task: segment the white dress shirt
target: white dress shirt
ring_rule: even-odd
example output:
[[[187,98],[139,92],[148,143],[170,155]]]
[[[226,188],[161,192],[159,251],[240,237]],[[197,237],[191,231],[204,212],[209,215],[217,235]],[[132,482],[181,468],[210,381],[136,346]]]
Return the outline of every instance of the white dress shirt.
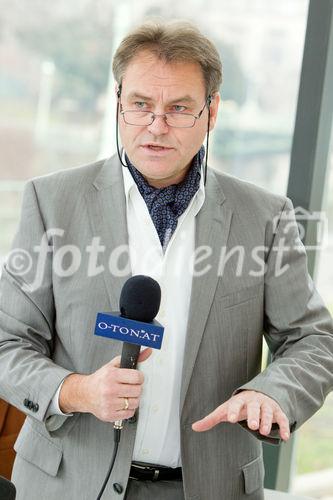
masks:
[[[195,247],[195,217],[204,203],[205,198],[203,176],[201,175],[200,186],[184,213],[179,217],[177,227],[164,251],[145,202],[129,170],[123,166],[124,192],[125,190],[131,268],[133,275],[141,274],[151,276],[160,284],[162,294],[160,310],[156,318],[165,328],[161,350],[155,350],[145,362],[138,364],[138,369],[143,372],[145,377],[140,401],[136,437],[133,455],[133,460],[173,467],[181,467],[180,444],[180,430],[179,407],[182,370],[192,282],[192,259]],[[58,401],[61,384],[49,407],[47,415],[57,414],[64,415],[59,408]]]

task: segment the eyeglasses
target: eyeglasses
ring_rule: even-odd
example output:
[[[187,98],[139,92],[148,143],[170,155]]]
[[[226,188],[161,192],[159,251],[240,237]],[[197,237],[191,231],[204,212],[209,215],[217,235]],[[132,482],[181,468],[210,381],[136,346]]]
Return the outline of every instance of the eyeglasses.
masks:
[[[167,112],[163,114],[156,114],[152,112],[142,110],[130,110],[120,111],[120,113],[123,117],[125,123],[130,125],[139,126],[147,126],[151,125],[154,121],[156,117],[160,116],[164,117],[166,124],[171,127],[182,128],[192,128],[195,124],[196,120],[200,118],[208,102],[210,103],[210,95],[206,100],[205,104],[201,110],[198,115],[188,113],[178,112]]]

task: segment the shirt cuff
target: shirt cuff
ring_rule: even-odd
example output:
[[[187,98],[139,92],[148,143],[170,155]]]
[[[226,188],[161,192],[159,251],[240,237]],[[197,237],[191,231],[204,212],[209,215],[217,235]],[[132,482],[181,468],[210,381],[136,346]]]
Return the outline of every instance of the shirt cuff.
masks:
[[[64,413],[60,410],[59,403],[59,399],[60,391],[65,379],[64,379],[59,386],[48,407],[46,414],[46,419],[51,416],[53,415],[72,416],[73,416],[73,413]]]

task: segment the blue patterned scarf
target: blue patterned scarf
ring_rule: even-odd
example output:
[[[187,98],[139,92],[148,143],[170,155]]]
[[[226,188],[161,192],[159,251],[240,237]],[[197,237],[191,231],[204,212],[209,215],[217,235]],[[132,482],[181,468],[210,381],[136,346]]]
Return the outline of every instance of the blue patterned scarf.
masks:
[[[205,153],[205,149],[203,145],[192,161],[192,165],[185,178],[181,183],[172,185],[162,188],[157,188],[150,186],[143,176],[131,163],[126,154],[125,157],[129,170],[138,187],[139,191],[144,199],[159,237],[162,247],[165,248],[177,226],[178,218],[183,214],[199,187],[201,175],[201,166]]]

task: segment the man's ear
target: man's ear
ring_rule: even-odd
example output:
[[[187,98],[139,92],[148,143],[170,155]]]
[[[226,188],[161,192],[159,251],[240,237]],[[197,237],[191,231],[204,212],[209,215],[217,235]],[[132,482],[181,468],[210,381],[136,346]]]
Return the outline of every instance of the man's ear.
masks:
[[[213,95],[212,94],[212,98],[210,106],[210,131],[211,129],[212,131],[215,126],[217,119],[219,105],[221,100],[220,95],[218,92]]]

